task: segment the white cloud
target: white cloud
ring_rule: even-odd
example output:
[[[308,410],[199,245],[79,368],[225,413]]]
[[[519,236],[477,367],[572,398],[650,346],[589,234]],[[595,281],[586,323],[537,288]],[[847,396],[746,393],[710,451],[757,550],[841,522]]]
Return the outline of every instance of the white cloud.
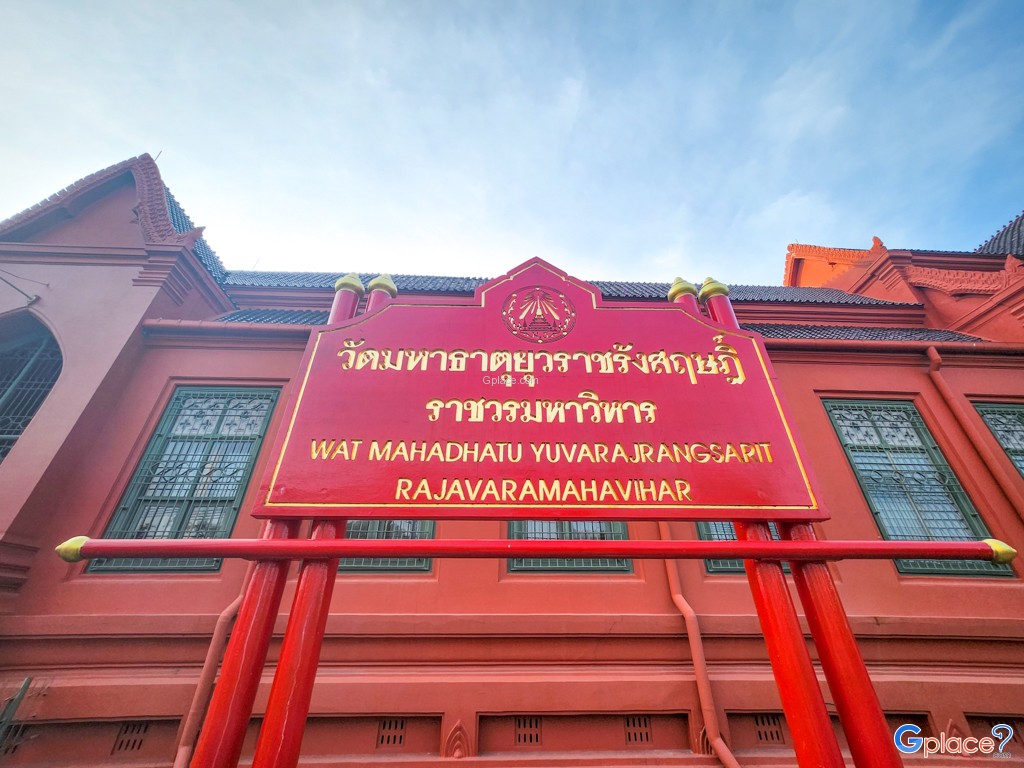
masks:
[[[80,7],[55,0],[5,5],[7,44],[0,51],[0,168],[0,218],[14,214],[80,177],[137,153],[164,151],[159,164],[169,185],[228,265],[238,268],[345,269],[495,274],[536,254],[587,278],[700,279],[710,270],[727,282],[778,282],[789,241],[860,247],[875,234],[904,246],[978,243],[1021,208],[1024,51],[1017,29],[1024,10],[1015,0],[953,4],[795,1],[771,6],[657,2],[637,6],[544,4],[296,3],[286,13],[275,4],[121,2],[102,0]]]

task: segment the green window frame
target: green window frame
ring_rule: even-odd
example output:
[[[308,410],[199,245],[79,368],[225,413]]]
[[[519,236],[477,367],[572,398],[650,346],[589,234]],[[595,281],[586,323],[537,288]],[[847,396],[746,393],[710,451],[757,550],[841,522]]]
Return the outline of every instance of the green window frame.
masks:
[[[1011,461],[1020,473],[1024,477],[1024,405],[1018,404],[994,403],[975,403],[976,408],[997,441],[1007,454]]]
[[[699,539],[711,541],[734,541],[737,537],[733,523],[728,521],[698,521],[696,525]],[[742,559],[726,558],[709,558],[704,561],[707,573],[744,573],[744,568]]]
[[[737,537],[734,525],[731,521],[697,521],[698,539],[712,541],[735,541]],[[745,573],[743,560],[738,558],[709,558],[704,560],[706,569],[709,574],[722,573]],[[774,522],[769,522],[770,534],[775,541],[781,539],[777,526]],[[784,572],[789,573],[789,563],[783,563]]]
[[[351,519],[347,522],[346,539],[387,539],[392,540],[433,539],[435,534],[435,522],[431,520],[373,520]],[[339,571],[348,572],[429,572],[432,567],[432,559],[424,557],[414,558],[391,557],[383,558],[364,558],[342,558],[339,562]]]
[[[107,538],[226,538],[230,537],[279,393],[277,388],[247,387],[203,387],[177,386],[135,472],[102,537]],[[159,571],[218,571],[220,558],[105,558],[92,560],[88,572]]]
[[[508,534],[510,539],[531,540],[628,540],[628,530],[625,522],[613,521],[548,520],[516,520],[509,522]],[[511,558],[509,562],[509,571],[556,572],[611,572],[632,573],[632,560],[622,558]]]
[[[57,341],[45,327],[30,317],[17,317],[5,321],[0,335],[0,463],[5,459],[54,386],[62,370],[63,358]]]
[[[889,540],[944,541],[967,541],[988,538],[990,534],[926,426],[914,404],[906,401],[858,400],[824,400],[824,406],[834,427],[882,536]],[[999,576],[1013,576],[1008,566],[981,561],[909,560],[895,561],[900,573]]]

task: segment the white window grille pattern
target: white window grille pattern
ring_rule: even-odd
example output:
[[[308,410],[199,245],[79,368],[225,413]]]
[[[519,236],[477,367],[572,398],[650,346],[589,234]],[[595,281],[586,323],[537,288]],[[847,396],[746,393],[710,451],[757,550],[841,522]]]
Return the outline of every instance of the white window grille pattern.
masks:
[[[988,403],[976,403],[977,409],[997,440],[1019,472],[1024,476],[1024,405],[1014,404]]]
[[[231,533],[279,391],[273,388],[253,388],[181,387],[177,388],[103,537],[107,538],[227,538]],[[90,572],[130,570],[217,570],[220,558],[104,558],[91,561]]]
[[[737,537],[734,524],[728,521],[697,521],[698,536],[701,540],[720,541],[735,541]],[[727,558],[710,558],[705,560],[706,569],[710,573],[741,573],[745,571],[742,559]],[[780,540],[780,535],[775,522],[769,522],[769,528],[773,540]],[[789,572],[789,563],[783,563],[784,572]]]
[[[434,538],[435,522],[430,520],[349,520],[346,529],[346,538],[355,539],[376,539],[399,540],[428,539]],[[339,561],[339,571],[429,571],[432,563],[431,558],[421,557],[388,557],[374,558],[365,557],[361,558],[344,558]]]
[[[883,537],[892,540],[927,541],[971,541],[990,537],[988,531],[912,403],[895,401],[826,400],[824,404]],[[907,573],[943,573],[1011,576],[1009,566],[980,561],[896,560],[899,571]]]
[[[509,523],[509,538],[514,539],[545,540],[627,540],[628,536],[626,524],[618,521],[542,520],[516,520]],[[622,558],[514,558],[510,560],[510,571],[597,571],[628,572],[632,570],[631,560]]]

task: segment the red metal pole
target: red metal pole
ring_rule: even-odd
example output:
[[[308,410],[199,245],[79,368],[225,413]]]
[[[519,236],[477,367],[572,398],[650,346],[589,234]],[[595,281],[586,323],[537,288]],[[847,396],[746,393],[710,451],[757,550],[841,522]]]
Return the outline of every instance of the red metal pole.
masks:
[[[223,660],[220,672],[190,765],[194,768],[236,768],[239,759],[282,595],[290,563],[286,561],[261,561],[256,564],[250,584],[243,599]],[[296,536],[299,521],[271,520],[264,531],[264,539],[280,539]]]
[[[297,765],[321,649],[326,622],[338,568],[338,557],[327,560],[307,560],[302,563],[296,591],[262,727],[259,735],[252,768],[293,768]],[[345,520],[314,521],[311,539],[332,539],[344,534]]]
[[[807,649],[780,562],[745,560],[745,567],[788,726],[793,738],[798,764],[803,768],[840,768],[844,765],[836,738]],[[750,540],[770,541],[771,537],[767,523],[736,523],[737,536]]]
[[[641,559],[678,558],[682,559],[723,558],[818,561],[845,559],[891,559],[896,558],[971,559],[1005,563],[1012,560],[1016,550],[993,539],[977,542],[840,541],[699,541],[503,540],[228,540],[218,539],[146,540],[88,539],[81,537],[58,547],[70,561],[99,557],[235,557],[257,560],[356,557],[444,557],[467,558],[542,557],[629,557]]]
[[[826,564],[818,562],[790,561],[791,569],[826,678],[835,701],[837,710],[855,763],[858,768],[900,768],[903,764],[894,745],[886,720],[833,581]],[[811,542],[818,540],[809,524],[780,524],[782,537],[800,541]]]

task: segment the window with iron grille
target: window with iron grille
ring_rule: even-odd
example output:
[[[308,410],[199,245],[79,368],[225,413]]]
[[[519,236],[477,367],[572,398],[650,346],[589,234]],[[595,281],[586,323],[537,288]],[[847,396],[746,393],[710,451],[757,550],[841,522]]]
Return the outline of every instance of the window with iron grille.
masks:
[[[614,521],[586,521],[518,520],[509,522],[509,538],[514,539],[547,540],[626,540],[628,536],[626,523]],[[632,572],[631,560],[619,558],[581,558],[514,558],[509,561],[509,569],[515,571],[587,571]]]
[[[62,369],[62,356],[57,342],[47,329],[30,317],[22,316],[0,323],[0,463],[6,457],[53,387]]]
[[[278,395],[276,388],[178,387],[173,396],[103,536],[107,538],[227,538],[231,533]],[[105,558],[92,560],[90,572],[134,570],[217,570],[220,565],[220,558]]]
[[[430,539],[434,537],[435,521],[425,520],[349,520],[346,529],[346,539],[387,539],[391,540]],[[423,557],[415,558],[392,557],[380,558],[344,558],[339,561],[339,571],[430,571],[432,559]]]
[[[976,407],[984,420],[1019,472],[1024,476],[1024,405],[988,403],[977,403]]]
[[[737,535],[733,523],[728,521],[697,521],[697,528],[698,536],[701,540],[720,541],[736,541]],[[710,558],[705,560],[705,566],[708,573],[741,573],[745,571],[742,559],[734,558]],[[772,539],[777,541],[781,538],[775,522],[768,522]],[[789,573],[789,567],[788,563],[783,563],[784,572]]]
[[[912,403],[906,402],[829,400],[824,403],[882,535],[888,540],[961,541],[983,539],[990,535]],[[965,575],[974,574],[1008,576],[1013,574],[1008,566],[981,561],[951,561],[916,559],[895,561],[898,568],[903,573],[939,573]]]

